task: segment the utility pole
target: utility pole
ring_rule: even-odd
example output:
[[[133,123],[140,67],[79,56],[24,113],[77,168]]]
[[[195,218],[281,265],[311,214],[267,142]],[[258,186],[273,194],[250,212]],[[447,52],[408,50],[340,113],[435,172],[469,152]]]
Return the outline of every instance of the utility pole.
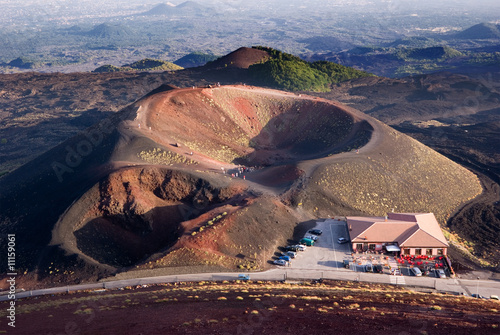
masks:
[[[479,298],[478,290],[479,286],[479,281],[480,277],[477,277],[477,285],[476,294],[476,298]]]

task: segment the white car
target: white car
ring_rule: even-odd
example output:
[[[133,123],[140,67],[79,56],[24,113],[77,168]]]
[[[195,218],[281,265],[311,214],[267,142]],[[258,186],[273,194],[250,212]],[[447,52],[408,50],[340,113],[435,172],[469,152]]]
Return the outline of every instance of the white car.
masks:
[[[299,245],[295,245],[296,248],[300,251],[305,251],[307,248],[307,246],[298,244]]]
[[[416,276],[422,276],[422,273],[418,267],[412,267],[414,268],[410,268],[411,272]]]
[[[343,237],[339,237],[341,238],[337,238],[339,239],[337,240],[339,244],[343,244],[348,242],[349,241],[345,238]]]
[[[443,269],[438,269],[436,275],[440,278],[446,278],[446,275]]]
[[[288,263],[288,262],[282,259],[277,259],[272,262],[276,265],[286,266]]]

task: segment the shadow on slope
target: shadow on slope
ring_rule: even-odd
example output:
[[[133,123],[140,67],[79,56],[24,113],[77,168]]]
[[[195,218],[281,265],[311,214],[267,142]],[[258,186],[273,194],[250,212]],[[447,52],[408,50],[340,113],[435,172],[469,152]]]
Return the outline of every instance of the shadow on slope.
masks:
[[[203,214],[225,204],[237,202],[242,193],[225,185],[220,185],[190,174],[158,167],[143,167],[141,168],[127,168],[112,173],[90,189],[62,215],[53,232],[52,244],[58,244],[69,253],[83,254],[102,264],[118,267],[129,266],[156,252],[170,248],[184,234],[186,227],[180,224],[193,219],[191,224],[196,226],[196,219]]]
[[[300,100],[282,113],[270,119],[268,123],[263,127],[259,134],[250,140],[249,145],[254,151],[243,157],[235,159],[234,163],[250,166],[265,166],[297,162],[302,160],[315,159],[328,156],[333,154],[358,148],[366,144],[369,140],[373,129],[366,120],[357,120],[348,112],[328,103],[319,103],[313,100]]]

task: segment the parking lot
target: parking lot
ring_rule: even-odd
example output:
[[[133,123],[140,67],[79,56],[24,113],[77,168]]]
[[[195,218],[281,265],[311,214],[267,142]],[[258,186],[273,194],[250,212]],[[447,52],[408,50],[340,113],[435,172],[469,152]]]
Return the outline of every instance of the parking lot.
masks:
[[[346,222],[341,220],[327,219],[326,220],[317,222],[314,228],[321,229],[323,233],[319,237],[313,247],[307,247],[307,251],[299,251],[291,263],[291,268],[299,270],[317,270],[332,271],[330,270],[365,272],[367,267],[374,269],[375,265],[381,265],[381,271],[385,274],[392,274],[408,276],[414,276],[411,272],[409,264],[400,264],[393,257],[382,254],[358,253],[353,253],[350,242],[339,244],[337,239],[341,237],[349,239]],[[429,277],[438,277],[437,272],[430,270]],[[349,268],[345,268],[343,263],[344,259],[349,261]],[[448,277],[450,272],[445,272]]]
[[[276,266],[276,268],[268,272],[268,275],[281,276],[285,278],[308,278],[312,279],[325,278],[340,280],[349,280],[398,285],[409,285],[421,287],[443,292],[453,292],[470,296],[475,293],[485,296],[500,295],[496,283],[486,280],[468,280],[449,277],[449,271],[446,271],[447,278],[439,278],[435,269],[431,269],[430,274],[417,277],[411,272],[408,260],[404,262],[402,258],[376,253],[353,253],[349,242],[340,244],[336,241],[341,237],[349,238],[346,221],[328,219],[323,221],[318,221],[314,228],[323,230],[314,246],[308,248],[304,251],[299,251],[289,267]],[[382,264],[384,275],[373,273],[365,273],[366,264]],[[350,260],[350,269],[344,267],[343,260]],[[422,260],[432,266],[431,260]]]
[[[350,270],[343,268],[343,260],[351,257],[351,250],[350,243],[339,244],[336,240],[340,237],[349,238],[346,225],[344,221],[340,221],[329,219],[322,221],[318,221],[315,228],[323,230],[323,232],[313,247],[308,247],[306,251],[298,253],[297,257],[293,259],[291,267],[295,269],[333,270],[346,271]]]

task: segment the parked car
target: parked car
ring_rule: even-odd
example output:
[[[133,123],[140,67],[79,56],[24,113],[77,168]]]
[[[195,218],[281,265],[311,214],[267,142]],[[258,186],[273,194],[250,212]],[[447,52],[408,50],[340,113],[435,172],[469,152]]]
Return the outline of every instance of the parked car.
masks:
[[[490,298],[492,300],[500,300],[498,296],[499,295],[491,295]]]
[[[312,246],[314,245],[314,241],[310,239],[304,238],[303,238],[298,242],[301,244],[308,246]]]
[[[412,267],[414,268],[410,268],[410,271],[416,276],[422,276],[422,273],[418,267]]]
[[[317,241],[318,240],[318,236],[312,235],[307,235],[303,237],[309,239],[310,239],[314,241]]]
[[[299,248],[298,247],[293,245],[294,246],[287,246],[283,249],[286,251],[291,251],[295,252],[299,251]]]
[[[347,239],[343,237],[339,237],[337,241],[338,241],[339,244],[343,244],[348,242],[348,241]]]
[[[446,275],[443,269],[437,269],[436,274],[437,277],[442,278],[446,278]]]
[[[295,258],[297,254],[296,252],[291,251],[287,251],[281,254],[284,256],[289,256],[291,258]]]
[[[318,229],[312,229],[308,231],[310,233],[316,235],[320,235],[322,234],[322,230]]]
[[[288,262],[282,259],[277,259],[273,261],[273,264],[282,266],[286,266],[288,263]]]
[[[239,274],[238,276],[238,280],[250,280],[250,275],[246,274]]]
[[[307,248],[307,246],[299,244],[297,245],[292,246],[294,247],[299,251],[305,251]]]
[[[282,259],[288,262],[292,261],[291,260],[291,257],[286,255],[283,255],[278,258],[281,259]]]
[[[376,273],[383,273],[383,266],[379,264],[378,264],[373,267],[373,271]]]
[[[475,293],[471,295],[472,297],[482,299],[487,299],[483,296],[478,294],[476,294]]]
[[[374,271],[373,266],[372,264],[366,264],[365,267],[365,271],[368,272],[372,272]]]
[[[347,270],[350,266],[350,261],[348,260],[343,260],[343,264],[344,268],[347,268]]]

